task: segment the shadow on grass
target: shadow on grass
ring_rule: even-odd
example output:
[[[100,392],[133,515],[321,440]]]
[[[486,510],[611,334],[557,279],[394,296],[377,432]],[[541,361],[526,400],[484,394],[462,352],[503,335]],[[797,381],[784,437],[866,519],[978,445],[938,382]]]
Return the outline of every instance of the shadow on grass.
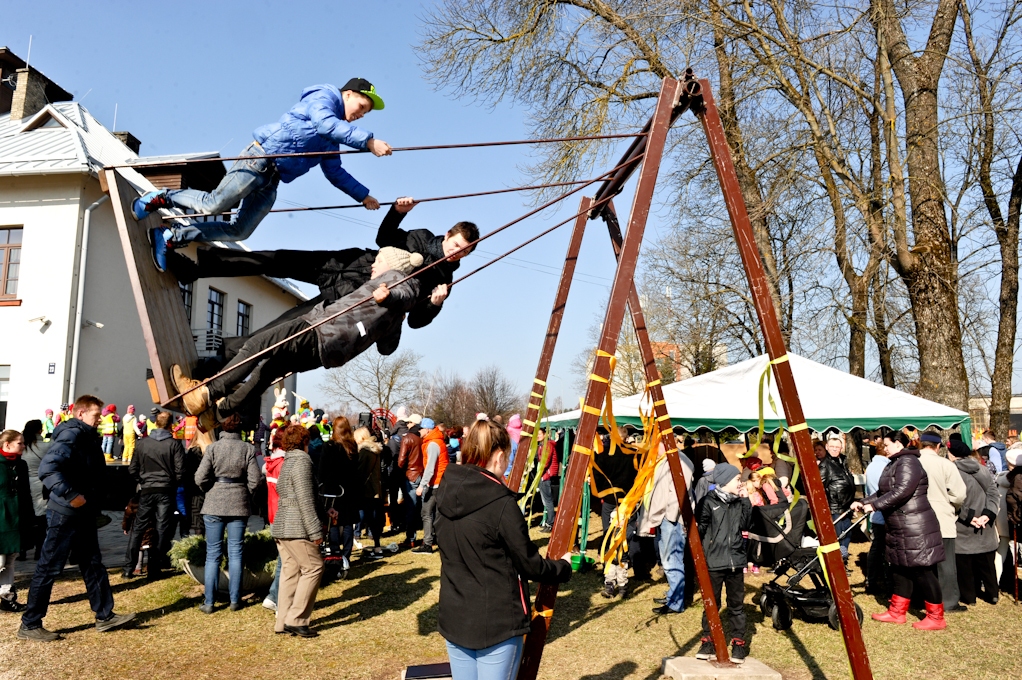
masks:
[[[348,605],[315,619],[315,627],[321,631],[359,621],[366,620],[393,611],[403,610],[411,606],[430,591],[433,582],[439,580],[439,576],[426,576],[428,569],[421,567],[414,567],[403,572],[394,574],[386,574],[364,577],[352,586],[346,589],[338,596],[318,603],[319,608],[328,607],[346,600]]]
[[[695,650],[701,638],[701,633],[698,633],[683,643],[679,641],[673,629],[669,628],[669,634],[676,647],[676,651],[668,655],[669,657],[682,656],[686,656]],[[662,677],[661,673],[661,669],[657,669],[648,675],[642,680],[656,680]]]
[[[580,676],[579,680],[622,680],[632,674],[639,667],[634,661],[626,661],[620,662],[603,672],[591,675]]]
[[[547,639],[548,644],[574,630],[591,623],[611,611],[626,600],[621,597],[592,604],[592,596],[603,588],[603,574],[597,570],[585,573],[576,573],[568,583],[559,591],[555,607],[556,613],[552,620]],[[648,581],[641,581],[629,590],[628,599],[641,597],[652,587]],[[534,601],[536,588],[534,585],[532,595]]]
[[[87,600],[88,595],[84,588],[84,582],[80,573],[68,573],[58,578],[57,582],[65,581],[82,583],[83,590],[78,593],[66,596],[58,600],[51,601],[51,605],[66,604]],[[117,583],[111,583],[111,590],[114,595],[136,589],[157,581],[150,581],[144,577],[137,577],[131,580],[123,580]]]

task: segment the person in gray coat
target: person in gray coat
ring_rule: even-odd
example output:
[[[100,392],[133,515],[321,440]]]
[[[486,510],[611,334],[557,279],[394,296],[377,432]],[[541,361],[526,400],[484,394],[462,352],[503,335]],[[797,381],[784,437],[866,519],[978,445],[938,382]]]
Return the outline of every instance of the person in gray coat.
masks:
[[[319,636],[309,625],[324,565],[319,548],[323,538],[323,522],[316,503],[315,484],[312,461],[307,452],[310,439],[309,432],[299,425],[292,424],[284,428],[281,438],[281,448],[285,450],[285,460],[276,484],[280,503],[271,529],[282,560],[281,580],[278,594],[275,632],[306,638]]]
[[[956,524],[955,556],[961,603],[974,606],[978,595],[991,604],[997,604],[999,593],[995,562],[998,539],[995,523],[999,504],[999,499],[993,477],[977,456],[963,441],[950,441],[948,458],[956,465],[966,485],[966,499],[959,512]]]
[[[404,317],[418,302],[421,282],[416,278],[404,279],[423,264],[422,255],[390,247],[380,249],[371,271],[372,278],[351,293],[331,303],[321,302],[303,316],[284,323],[269,326],[255,333],[227,366],[223,375],[200,387],[200,382],[184,376],[180,365],[172,365],[172,379],[178,392],[193,390],[183,396],[185,408],[192,415],[201,415],[211,408],[221,420],[240,409],[249,397],[257,399],[282,375],[309,371],[319,367],[332,368],[342,366],[376,343],[380,355],[389,355],[397,351]],[[264,349],[267,353],[261,361],[246,361]]]
[[[255,447],[240,439],[241,418],[235,413],[222,423],[223,431],[218,440],[207,447],[194,477],[196,485],[206,492],[201,511],[203,516],[207,545],[207,551],[204,576],[205,596],[201,611],[208,614],[213,613],[223,548],[223,536],[226,528],[228,546],[230,610],[235,611],[241,608],[242,549],[245,530],[251,510],[251,496],[261,479]]]

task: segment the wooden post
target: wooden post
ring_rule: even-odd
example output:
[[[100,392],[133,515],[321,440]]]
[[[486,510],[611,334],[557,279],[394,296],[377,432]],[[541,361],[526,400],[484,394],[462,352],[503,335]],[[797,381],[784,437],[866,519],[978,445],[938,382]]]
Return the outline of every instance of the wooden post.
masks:
[[[610,359],[615,351],[627,300],[632,288],[637,261],[668,131],[680,90],[678,80],[664,79],[648,137],[627,232],[623,245],[602,329],[600,343],[588,384],[576,440],[568,467],[565,487],[548,546],[547,556],[556,559],[569,551],[573,527],[577,517],[585,478],[593,452],[591,448],[606,395],[610,370]],[[518,680],[535,680],[553,613],[557,592],[557,584],[541,584],[538,590],[532,614],[531,629],[526,639]]]
[[[837,548],[837,537],[792,372],[776,311],[769,293],[767,280],[738,181],[726,136],[708,81],[701,79],[702,105],[692,108],[703,125],[752,294],[755,307],[773,369],[793,446],[802,474],[810,507],[821,545],[830,549],[822,554],[839,614],[840,624],[854,680],[871,680],[872,674],[843,561]]]
[[[515,492],[519,491],[525,467],[527,455],[535,429],[538,425],[539,407],[546,390],[546,383],[577,261],[592,200],[584,196],[580,201],[579,214],[575,221],[561,275],[539,361],[532,387],[525,418],[523,418],[521,435],[512,469],[508,481],[508,487]]]
[[[628,302],[656,420],[660,428],[660,438],[666,452],[683,520],[687,529],[688,541],[691,552],[703,603],[715,648],[716,665],[732,667],[720,617],[719,605],[715,597],[696,519],[690,502],[675,438],[663,394],[660,374],[645,322],[640,299],[633,280]],[[623,239],[612,202],[601,212],[607,226],[616,258],[620,256]]]

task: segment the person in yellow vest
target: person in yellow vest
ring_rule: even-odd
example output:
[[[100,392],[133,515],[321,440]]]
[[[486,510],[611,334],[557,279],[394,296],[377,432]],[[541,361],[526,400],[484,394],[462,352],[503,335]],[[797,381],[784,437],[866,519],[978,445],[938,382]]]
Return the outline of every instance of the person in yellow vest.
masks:
[[[435,542],[433,527],[436,501],[435,495],[449,461],[449,456],[443,433],[430,418],[423,418],[420,424],[420,436],[422,440],[422,455],[425,469],[415,493],[422,498],[421,515],[423,526],[423,544],[411,550],[415,553],[432,553]]]
[[[123,436],[124,446],[122,459],[125,464],[129,464],[134,453],[137,435],[135,427],[137,422],[134,405],[128,405],[123,421]]]
[[[155,408],[151,409],[150,416],[146,424],[147,432],[147,436],[151,435],[154,430],[157,429],[155,424],[156,418],[160,410],[154,407]]]
[[[102,438],[102,451],[107,462],[113,462],[112,454],[116,437],[117,425],[120,419],[117,413],[117,408],[115,404],[108,404],[103,410],[98,429],[99,433]]]

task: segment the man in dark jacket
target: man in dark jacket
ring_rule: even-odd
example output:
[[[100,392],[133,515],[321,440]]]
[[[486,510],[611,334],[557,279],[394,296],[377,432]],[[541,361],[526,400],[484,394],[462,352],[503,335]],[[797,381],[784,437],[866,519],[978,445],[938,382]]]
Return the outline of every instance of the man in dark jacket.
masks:
[[[422,416],[418,414],[412,414],[408,420],[409,426],[400,443],[396,467],[404,474],[403,494],[406,505],[405,527],[406,539],[409,548],[415,548],[415,539],[419,523],[421,523],[421,497],[415,493],[424,472],[424,466],[422,458],[422,440],[419,434]]]
[[[730,616],[732,641],[731,660],[736,663],[742,663],[749,652],[746,637],[746,618],[744,610],[744,571],[748,559],[742,532],[749,530],[752,509],[749,499],[738,495],[741,487],[739,470],[731,464],[722,463],[715,466],[710,475],[714,489],[707,494],[699,508],[698,527],[716,602],[720,602],[722,587],[726,586],[727,607]],[[704,610],[701,643],[696,659],[708,659],[715,656],[715,647],[710,635],[709,624]]]
[[[316,285],[320,291],[320,295],[289,310],[263,328],[269,328],[303,316],[319,304],[329,304],[349,294],[371,278],[371,268],[378,251],[355,248],[333,251],[306,251],[294,250],[248,251],[225,248],[200,248],[197,252],[197,263],[175,252],[168,253],[168,266],[181,283],[189,283],[199,278],[248,276],[261,275],[292,279]],[[422,255],[424,267],[445,258],[444,262],[423,273],[417,305],[409,312],[408,326],[414,329],[425,327],[439,314],[460,261],[476,247],[468,245],[479,239],[479,229],[472,222],[459,222],[443,235],[436,235],[425,229],[405,231],[399,227],[406,214],[416,205],[412,198],[400,198],[390,210],[380,226],[376,240],[379,247],[394,247]],[[224,345],[225,358],[231,359],[247,341],[248,337],[230,338]]]
[[[189,414],[199,416],[215,405],[216,417],[222,421],[242,408],[249,398],[257,399],[276,381],[287,374],[303,372],[322,367],[330,368],[342,366],[374,344],[382,356],[391,354],[397,350],[405,314],[414,306],[419,288],[419,279],[406,277],[422,264],[422,256],[393,248],[383,248],[378,254],[373,265],[371,279],[348,295],[328,305],[320,304],[299,319],[261,329],[251,337],[223,374],[206,385],[195,389],[199,382],[184,376],[179,364],[172,365],[172,379],[178,392],[191,391],[182,398]],[[258,362],[246,359],[266,350],[268,354]]]
[[[139,507],[129,545],[129,560],[122,572],[123,578],[132,578],[142,540],[150,526],[155,522],[157,541],[150,553],[148,568],[148,579],[157,579],[162,569],[174,535],[174,513],[177,489],[183,482],[185,450],[182,441],[174,438],[170,430],[173,420],[170,412],[162,411],[156,417],[156,428],[150,436],[139,441],[128,471],[140,486]]]
[[[387,441],[382,455],[384,496],[392,530],[396,532],[401,531],[404,527],[404,518],[398,515],[398,492],[404,488],[405,472],[398,467],[398,462],[402,440],[408,431],[408,423],[404,420],[397,420],[394,429]]]
[[[848,511],[855,496],[855,488],[854,479],[847,467],[846,458],[843,453],[844,443],[840,437],[833,435],[826,442],[826,455],[819,463],[820,474],[826,494],[832,517],[835,522],[835,530],[839,535],[851,528],[852,524],[850,514],[839,520],[837,518]],[[851,539],[850,534],[840,540],[840,550],[843,558],[847,564]]]
[[[59,639],[60,635],[45,629],[42,624],[48,609],[53,583],[64,567],[70,552],[74,549],[96,619],[96,631],[105,632],[119,627],[134,619],[134,614],[117,615],[113,611],[114,601],[99,547],[96,520],[100,510],[105,462],[97,429],[104,403],[93,395],[83,395],[77,399],[72,409],[73,417],[57,426],[53,432],[51,445],[40,464],[39,477],[49,494],[47,509],[47,532],[32,580],[26,609],[17,636],[22,639],[48,642]]]

